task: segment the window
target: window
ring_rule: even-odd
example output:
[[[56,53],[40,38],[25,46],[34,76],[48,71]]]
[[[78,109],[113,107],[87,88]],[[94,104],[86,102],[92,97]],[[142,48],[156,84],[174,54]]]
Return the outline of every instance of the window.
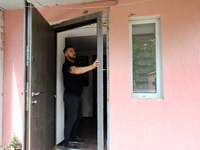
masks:
[[[142,18],[133,18],[129,21],[130,41],[131,63],[131,94],[132,98],[163,98],[162,75],[162,58],[161,47],[160,24],[160,20],[157,16],[157,18],[152,18],[148,19]]]

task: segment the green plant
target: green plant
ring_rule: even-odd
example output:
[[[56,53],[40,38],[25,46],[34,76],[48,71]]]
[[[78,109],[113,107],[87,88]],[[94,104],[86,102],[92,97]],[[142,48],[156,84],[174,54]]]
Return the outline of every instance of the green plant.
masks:
[[[10,143],[7,143],[5,147],[4,146],[3,150],[9,150],[7,149],[11,147],[14,148],[14,150],[21,149],[22,147],[22,145],[18,140],[16,136],[17,135],[13,135],[13,136]]]

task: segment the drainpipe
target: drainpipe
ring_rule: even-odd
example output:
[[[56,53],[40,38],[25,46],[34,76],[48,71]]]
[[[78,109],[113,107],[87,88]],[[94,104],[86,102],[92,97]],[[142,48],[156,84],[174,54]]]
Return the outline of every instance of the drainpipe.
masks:
[[[27,72],[26,66],[27,62],[27,13],[28,11],[27,2],[28,1],[24,0],[24,35],[23,50],[23,127],[22,131],[23,129],[22,146],[22,150],[25,150],[26,148],[26,88],[27,76],[26,72]]]

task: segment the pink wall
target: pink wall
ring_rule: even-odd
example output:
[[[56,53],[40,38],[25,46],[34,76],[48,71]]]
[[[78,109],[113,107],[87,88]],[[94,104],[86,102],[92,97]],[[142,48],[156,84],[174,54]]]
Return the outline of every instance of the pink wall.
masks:
[[[200,38],[200,26],[199,28],[200,20],[200,6],[197,1],[179,0],[175,1],[171,0],[155,0],[147,2],[135,4],[135,5],[112,7],[110,13],[110,98],[110,140],[111,150],[129,149],[142,150],[189,150],[187,149],[196,150],[200,149],[199,141],[200,143],[200,118],[200,104],[199,102],[200,80],[199,76],[200,72],[199,42]],[[129,42],[128,17],[132,13],[137,16],[161,15],[162,25],[162,38],[164,82],[164,99],[131,99],[130,90],[130,61]],[[134,2],[130,0],[120,0],[118,4]]]
[[[186,0],[153,0],[145,2],[128,5],[121,5],[124,4],[136,2],[136,0],[119,0],[118,6],[112,6],[110,10],[109,26],[110,66],[109,65],[110,76],[110,150],[120,150],[124,149],[129,150],[185,150],[200,150],[200,108],[199,98],[200,84],[200,80],[199,76],[200,72],[200,59],[199,52],[200,42],[200,26],[200,4],[195,0],[190,1]],[[140,16],[161,15],[162,35],[163,66],[164,86],[164,99],[135,99],[131,98],[130,75],[130,61],[129,38],[128,19],[131,13],[136,14],[135,16]],[[12,117],[22,113],[22,97],[20,94],[22,91],[22,79],[23,35],[23,11],[11,11],[5,12],[5,55],[4,78],[4,96],[3,141],[7,142],[11,136],[14,125],[18,125],[21,133],[21,122],[17,123],[16,119]],[[40,9],[40,11],[49,22],[80,16],[83,14],[84,9],[46,9]],[[90,13],[103,9],[101,8],[96,9],[87,9]],[[17,102],[15,106],[20,109],[15,114],[13,105]],[[103,13],[107,13],[107,8],[105,8]],[[95,2],[89,5],[97,5]]]
[[[12,131],[20,140],[22,137],[22,115],[23,107],[22,109],[23,98],[21,94],[23,91],[23,11],[21,10],[18,10],[14,11],[6,11],[4,14],[4,20],[5,46],[4,59],[5,63],[4,68],[4,88],[3,111],[3,139],[2,144],[4,145],[6,143],[10,142],[10,141],[12,137]]]
[[[3,74],[4,58],[4,28],[3,24],[4,26],[3,19],[3,11],[0,11],[0,36],[1,34],[0,38],[1,36],[0,41],[0,146],[2,142],[2,122],[3,110],[2,112],[3,106],[2,106],[3,104]]]

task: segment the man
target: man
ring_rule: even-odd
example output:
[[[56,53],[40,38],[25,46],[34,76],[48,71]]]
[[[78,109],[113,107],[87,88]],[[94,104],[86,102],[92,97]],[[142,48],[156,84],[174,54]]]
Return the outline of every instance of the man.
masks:
[[[79,67],[75,65],[76,54],[74,48],[70,46],[66,47],[63,51],[66,57],[66,61],[63,65],[62,69],[64,80],[64,88],[65,86],[64,97],[65,107],[67,111],[67,118],[64,130],[64,145],[62,145],[66,148],[79,148],[76,146],[72,144],[76,143],[80,143],[78,144],[84,143],[84,141],[80,139],[77,135],[78,126],[82,116],[82,97],[81,99],[82,91],[82,83],[81,76],[79,75],[94,69],[100,65],[100,61],[98,59],[91,65],[83,67]]]

